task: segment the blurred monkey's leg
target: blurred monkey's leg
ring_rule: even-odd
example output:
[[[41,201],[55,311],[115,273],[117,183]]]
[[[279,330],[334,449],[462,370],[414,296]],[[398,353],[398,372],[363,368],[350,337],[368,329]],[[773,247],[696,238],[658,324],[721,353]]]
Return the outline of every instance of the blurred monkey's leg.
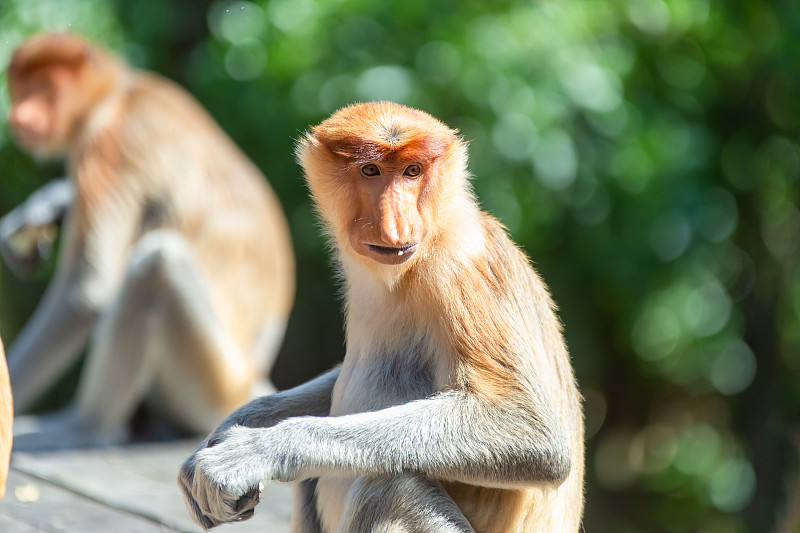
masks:
[[[128,422],[145,395],[154,389],[162,408],[187,429],[200,432],[209,431],[229,412],[249,398],[252,371],[247,358],[218,320],[201,273],[196,267],[190,248],[180,235],[167,231],[154,231],[142,238],[132,249],[125,280],[114,302],[101,317],[79,385],[76,404],[68,414],[42,418],[40,423],[23,423],[32,427],[36,434],[26,435],[22,447],[29,449],[47,447],[55,437],[59,446],[69,447],[95,443],[110,443],[126,440]]]
[[[248,399],[252,372],[247,358],[218,320],[205,282],[197,267],[190,248],[180,235],[167,231],[154,231],[143,238],[133,249],[125,282],[115,303],[100,323],[80,385],[77,404],[78,416],[94,425],[102,434],[114,435],[124,426],[146,393],[155,388],[156,396],[167,413],[177,418],[177,422],[194,431],[209,431],[230,411]]]

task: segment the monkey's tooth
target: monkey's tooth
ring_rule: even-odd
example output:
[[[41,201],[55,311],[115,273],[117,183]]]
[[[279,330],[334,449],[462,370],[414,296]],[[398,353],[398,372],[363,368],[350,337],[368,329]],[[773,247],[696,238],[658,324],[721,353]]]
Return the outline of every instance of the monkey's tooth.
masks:
[[[399,256],[401,256],[405,253],[404,252],[403,250],[399,250],[398,253]]]

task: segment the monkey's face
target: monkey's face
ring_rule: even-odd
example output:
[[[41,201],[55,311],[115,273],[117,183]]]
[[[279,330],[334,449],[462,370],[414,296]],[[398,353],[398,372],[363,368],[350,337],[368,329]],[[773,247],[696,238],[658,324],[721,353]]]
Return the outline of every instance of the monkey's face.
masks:
[[[394,160],[384,160],[358,164],[351,167],[348,173],[356,193],[356,212],[348,229],[348,241],[353,250],[362,256],[382,264],[399,265],[410,261],[424,244],[428,229],[423,213],[425,209],[424,192],[430,177],[421,162]]]
[[[320,215],[341,251],[352,255],[390,279],[410,268],[430,252],[431,244],[447,222],[448,205],[458,191],[466,190],[466,152],[455,131],[424,112],[389,102],[371,102],[344,107],[315,128],[298,143],[297,154]]]
[[[70,133],[74,128],[77,118],[74,104],[77,100],[71,96],[75,89],[75,76],[68,67],[49,67],[28,72],[9,81],[9,89],[12,103],[8,118],[8,124],[17,142],[22,148],[39,156],[48,157],[58,155],[65,150],[69,141]]]

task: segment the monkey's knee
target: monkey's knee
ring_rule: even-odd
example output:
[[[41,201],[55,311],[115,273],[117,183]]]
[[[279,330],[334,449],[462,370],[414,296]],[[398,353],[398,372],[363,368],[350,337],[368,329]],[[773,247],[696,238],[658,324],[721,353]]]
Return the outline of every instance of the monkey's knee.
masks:
[[[418,476],[406,475],[387,478],[360,478],[355,481],[348,492],[342,520],[338,532],[377,533],[429,532],[444,533],[458,533],[475,532],[455,503],[438,483]]]
[[[131,250],[128,268],[128,278],[153,280],[169,278],[175,271],[188,269],[192,263],[192,253],[191,249],[183,236],[176,232],[165,230],[150,231],[138,241]]]

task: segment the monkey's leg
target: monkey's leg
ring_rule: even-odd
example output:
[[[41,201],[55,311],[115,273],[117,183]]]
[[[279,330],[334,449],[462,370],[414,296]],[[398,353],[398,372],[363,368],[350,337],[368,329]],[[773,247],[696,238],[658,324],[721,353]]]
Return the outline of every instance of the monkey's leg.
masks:
[[[317,501],[316,490],[318,479],[313,478],[300,481],[293,484],[292,493],[291,533],[322,533],[322,529],[319,520],[316,503]]]
[[[438,483],[418,476],[405,475],[388,478],[358,478],[353,484],[348,492],[343,515],[338,528],[339,533],[420,533],[424,532],[447,533],[475,532],[455,503]]]
[[[143,397],[153,390],[159,407],[189,429],[206,432],[211,430],[228,412],[248,399],[252,371],[248,361],[231,335],[222,327],[212,305],[207,284],[196,265],[191,249],[181,235],[167,231],[154,231],[142,238],[132,251],[126,278],[114,304],[101,319],[78,391],[77,410],[80,417],[91,422],[102,435],[116,435],[123,429]]]

